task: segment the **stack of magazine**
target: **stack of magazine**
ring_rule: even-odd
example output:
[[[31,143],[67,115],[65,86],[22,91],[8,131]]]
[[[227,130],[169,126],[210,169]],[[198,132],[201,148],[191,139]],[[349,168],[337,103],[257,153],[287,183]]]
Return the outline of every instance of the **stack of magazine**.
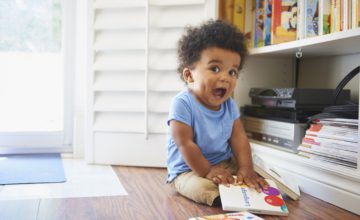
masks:
[[[311,124],[310,128],[306,131],[306,135],[303,139],[302,144],[298,147],[299,155],[315,160],[333,164],[336,165],[353,168],[357,169],[357,160],[359,148],[358,147],[359,142],[358,139],[358,119],[332,118],[320,119]]]

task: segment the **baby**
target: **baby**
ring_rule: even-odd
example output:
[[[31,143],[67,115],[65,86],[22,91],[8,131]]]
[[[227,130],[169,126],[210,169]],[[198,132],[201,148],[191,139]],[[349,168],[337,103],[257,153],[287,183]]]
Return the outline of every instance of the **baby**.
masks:
[[[233,175],[237,176],[237,183],[244,183],[258,191],[262,187],[267,188],[267,182],[255,173],[252,164],[251,149],[240,119],[240,115],[237,105],[231,97],[236,86],[239,72],[243,65],[247,52],[243,35],[232,25],[219,20],[215,21],[211,20],[198,27],[189,27],[178,43],[178,56],[179,62],[178,71],[182,80],[186,83],[187,87],[173,98],[168,119],[169,131],[167,143],[167,160],[168,174],[167,181],[172,184],[180,194],[196,202],[218,207],[221,203],[217,184],[230,184],[235,182]]]

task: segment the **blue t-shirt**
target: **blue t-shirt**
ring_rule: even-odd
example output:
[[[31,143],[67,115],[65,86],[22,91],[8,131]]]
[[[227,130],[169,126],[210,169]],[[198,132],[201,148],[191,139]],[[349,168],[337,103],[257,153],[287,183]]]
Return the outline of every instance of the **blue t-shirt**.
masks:
[[[240,114],[236,104],[232,98],[230,98],[222,104],[220,110],[216,111],[208,109],[195,99],[195,97],[186,89],[179,93],[173,98],[170,109],[168,120],[168,126],[171,120],[176,120],[185,124],[191,127],[193,132],[194,141],[200,149],[204,157],[212,164],[216,164],[224,160],[229,159],[232,155],[229,140],[231,136],[233,124],[236,119],[239,118]],[[167,181],[170,182],[178,175],[186,171],[190,171],[190,168],[183,159],[180,151],[176,145],[169,131],[167,137],[167,164],[168,174]]]

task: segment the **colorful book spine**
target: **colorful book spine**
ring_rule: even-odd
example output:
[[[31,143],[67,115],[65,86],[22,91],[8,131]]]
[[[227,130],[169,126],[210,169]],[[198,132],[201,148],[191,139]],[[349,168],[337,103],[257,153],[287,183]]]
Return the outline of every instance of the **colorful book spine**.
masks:
[[[263,29],[264,31],[264,0],[256,0],[255,3],[255,11],[254,38],[254,47],[257,48],[264,46]]]
[[[245,0],[245,16],[244,33],[246,41],[247,48],[254,48],[254,27],[255,9],[255,0]]]
[[[271,40],[271,44],[276,44],[296,40],[297,32],[297,13],[298,11],[297,0],[273,0],[272,7],[272,17]]]
[[[341,15],[341,11],[340,0],[331,0],[331,33],[337,32],[340,31]]]
[[[360,27],[360,14],[359,16],[360,12],[360,0],[356,0],[358,1],[355,3],[357,3],[356,12],[356,19],[357,27]]]
[[[227,21],[231,23],[233,22],[233,16],[234,0],[222,0],[220,1],[219,2],[219,18],[223,20]]]
[[[304,28],[305,24],[305,0],[298,0],[297,6],[298,4],[297,17],[297,28],[296,39],[299,40],[305,38]]]
[[[323,29],[323,34],[328,34],[330,33],[331,15],[331,0],[323,0],[323,5],[322,3],[323,8],[322,12],[323,16],[322,15],[323,21],[322,19],[323,23],[322,25]]]
[[[317,0],[306,0],[305,6],[306,10],[306,29],[305,34],[306,32],[306,37],[311,37],[318,36],[319,32],[319,1]]]
[[[265,0],[264,20],[264,44],[265,46],[270,45],[271,45],[271,29],[272,23],[271,25],[272,17],[272,0]]]
[[[359,16],[360,12],[360,0],[352,0],[352,28],[355,29],[358,27],[360,27],[360,20]]]
[[[347,0],[347,29],[352,29],[352,0]]]
[[[234,1],[233,16],[233,24],[243,33],[245,29],[245,0],[236,0]]]

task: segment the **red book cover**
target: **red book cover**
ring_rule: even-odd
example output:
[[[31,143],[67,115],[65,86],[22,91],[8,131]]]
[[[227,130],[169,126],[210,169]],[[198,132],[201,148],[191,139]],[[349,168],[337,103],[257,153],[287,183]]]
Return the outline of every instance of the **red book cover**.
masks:
[[[272,15],[271,41],[271,44],[276,44],[296,40],[297,28],[297,14],[298,10],[297,4],[297,0],[273,0],[272,9],[273,10]]]

